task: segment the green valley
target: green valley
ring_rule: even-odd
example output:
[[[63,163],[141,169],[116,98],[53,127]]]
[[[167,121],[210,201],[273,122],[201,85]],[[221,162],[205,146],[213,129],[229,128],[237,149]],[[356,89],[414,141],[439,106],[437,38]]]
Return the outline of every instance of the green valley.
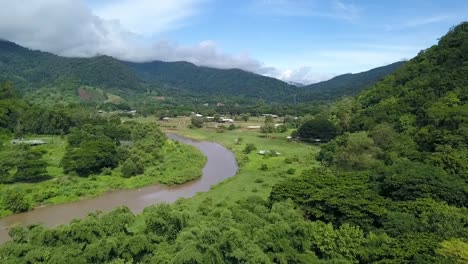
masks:
[[[422,51],[414,58],[361,73],[340,75],[327,81],[304,86],[296,86],[277,79],[238,69],[217,69],[184,62],[129,62],[108,56],[72,58],[27,49],[6,41],[0,41],[0,102],[0,235],[8,233],[10,240],[0,245],[0,263],[175,263],[179,264],[230,263],[330,264],[335,263],[468,263],[468,22],[462,22],[439,39],[437,44]],[[65,214],[80,210],[87,212],[88,216],[67,222]],[[104,200],[112,210],[95,211],[100,205]],[[353,10],[339,1],[338,9]]]

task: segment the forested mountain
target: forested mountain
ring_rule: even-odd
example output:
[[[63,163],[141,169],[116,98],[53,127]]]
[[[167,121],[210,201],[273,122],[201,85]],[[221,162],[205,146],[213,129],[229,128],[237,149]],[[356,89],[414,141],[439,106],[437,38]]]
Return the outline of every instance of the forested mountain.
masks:
[[[40,93],[75,93],[80,86],[84,85],[93,87],[126,97],[144,93],[149,89],[164,95],[187,94],[210,97],[215,96],[221,96],[254,99],[262,99],[267,102],[286,103],[294,103],[294,96],[303,102],[318,100],[333,100],[342,96],[354,94],[388,74],[403,63],[398,63],[357,74],[348,74],[336,77],[329,81],[307,86],[300,87],[272,78],[237,69],[218,69],[198,66],[187,62],[168,62],[156,61],[144,63],[137,63],[120,61],[108,56],[98,56],[90,58],[70,58],[58,56],[50,53],[27,49],[8,41],[0,41],[0,81],[11,81],[17,88],[31,92],[35,91],[35,96],[40,96]]]
[[[305,89],[300,91],[298,96],[304,101],[321,100],[331,100],[346,96],[355,96],[365,88],[379,81],[384,77],[392,73],[404,64],[404,61],[400,61],[384,66],[369,70],[364,72],[353,74],[345,74],[337,76],[329,80],[309,85],[302,87]]]
[[[26,88],[35,89],[43,87],[49,87],[67,85],[77,88],[78,85],[86,85],[95,86],[125,93],[131,92],[133,93],[141,90],[141,81],[133,71],[114,58],[107,56],[99,56],[91,58],[70,58],[62,57],[49,53],[27,49],[7,41],[0,41],[0,81],[11,81],[19,88]]]
[[[269,101],[282,102],[292,99],[292,93],[298,88],[294,86],[274,78],[267,77],[238,69],[218,69],[206,67],[200,67],[188,62],[169,62],[155,61],[146,63],[126,63],[137,72],[145,81],[162,85],[167,85],[189,91],[193,93],[200,94],[242,96],[257,98],[261,98]]]

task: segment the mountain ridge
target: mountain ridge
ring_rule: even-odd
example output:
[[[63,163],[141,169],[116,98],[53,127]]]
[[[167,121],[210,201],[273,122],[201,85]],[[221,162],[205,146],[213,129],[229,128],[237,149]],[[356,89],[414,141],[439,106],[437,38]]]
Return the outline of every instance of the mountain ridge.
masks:
[[[87,58],[58,56],[52,53],[29,49],[7,40],[0,40],[0,81],[13,81],[19,88],[33,90],[45,87],[77,87],[81,85],[91,86],[106,90],[121,96],[127,97],[143,93],[149,89],[163,93],[169,89],[172,91],[176,90],[204,96],[226,96],[243,97],[251,99],[262,99],[268,102],[287,103],[294,103],[294,97],[300,97],[302,101],[327,100],[333,100],[342,96],[351,95],[377,81],[394,70],[392,66],[378,67],[384,69],[375,75],[354,84],[356,78],[351,78],[346,84],[341,86],[339,93],[333,94],[334,89],[327,89],[327,81],[300,87],[278,79],[235,68],[229,69],[220,69],[204,66],[199,66],[187,61],[168,62],[156,60],[149,62],[132,62],[120,60],[108,55],[101,55]],[[309,87],[322,87],[312,91]],[[352,76],[360,76],[360,72]],[[352,88],[349,92],[348,87]]]

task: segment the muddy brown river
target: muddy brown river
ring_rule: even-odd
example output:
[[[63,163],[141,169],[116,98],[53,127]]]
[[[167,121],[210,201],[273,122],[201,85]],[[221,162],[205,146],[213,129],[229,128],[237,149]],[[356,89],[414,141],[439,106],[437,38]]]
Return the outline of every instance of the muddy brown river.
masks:
[[[203,170],[202,176],[198,179],[184,184],[172,186],[153,185],[138,189],[111,191],[101,195],[101,196],[72,203],[44,206],[28,212],[13,215],[0,219],[0,244],[9,240],[8,228],[18,224],[26,225],[39,224],[49,227],[70,223],[72,219],[82,218],[94,211],[110,211],[116,207],[121,206],[127,206],[135,213],[139,213],[147,206],[157,203],[165,202],[169,203],[175,201],[179,198],[186,198],[194,196],[198,192],[205,192],[209,190],[211,186],[225,179],[235,175],[238,168],[233,153],[221,145],[216,143],[195,141],[172,134],[167,134],[168,137],[183,143],[197,147],[207,158],[207,162]]]

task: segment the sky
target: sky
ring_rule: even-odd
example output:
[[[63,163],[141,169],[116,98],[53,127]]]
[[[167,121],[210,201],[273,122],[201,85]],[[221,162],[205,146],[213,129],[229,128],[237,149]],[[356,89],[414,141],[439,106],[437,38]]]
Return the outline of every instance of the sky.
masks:
[[[323,81],[339,74],[360,72],[413,57],[420,51],[431,46],[452,27],[468,19],[468,1],[460,0],[431,1],[427,0],[384,1],[366,0],[355,1],[341,0],[318,1],[314,0],[123,0],[0,0],[0,38],[12,41],[26,47],[50,52],[64,56],[90,57],[103,54],[126,60],[139,62],[156,60],[171,61],[188,61],[199,65],[220,68],[238,68],[291,82],[307,84]]]

